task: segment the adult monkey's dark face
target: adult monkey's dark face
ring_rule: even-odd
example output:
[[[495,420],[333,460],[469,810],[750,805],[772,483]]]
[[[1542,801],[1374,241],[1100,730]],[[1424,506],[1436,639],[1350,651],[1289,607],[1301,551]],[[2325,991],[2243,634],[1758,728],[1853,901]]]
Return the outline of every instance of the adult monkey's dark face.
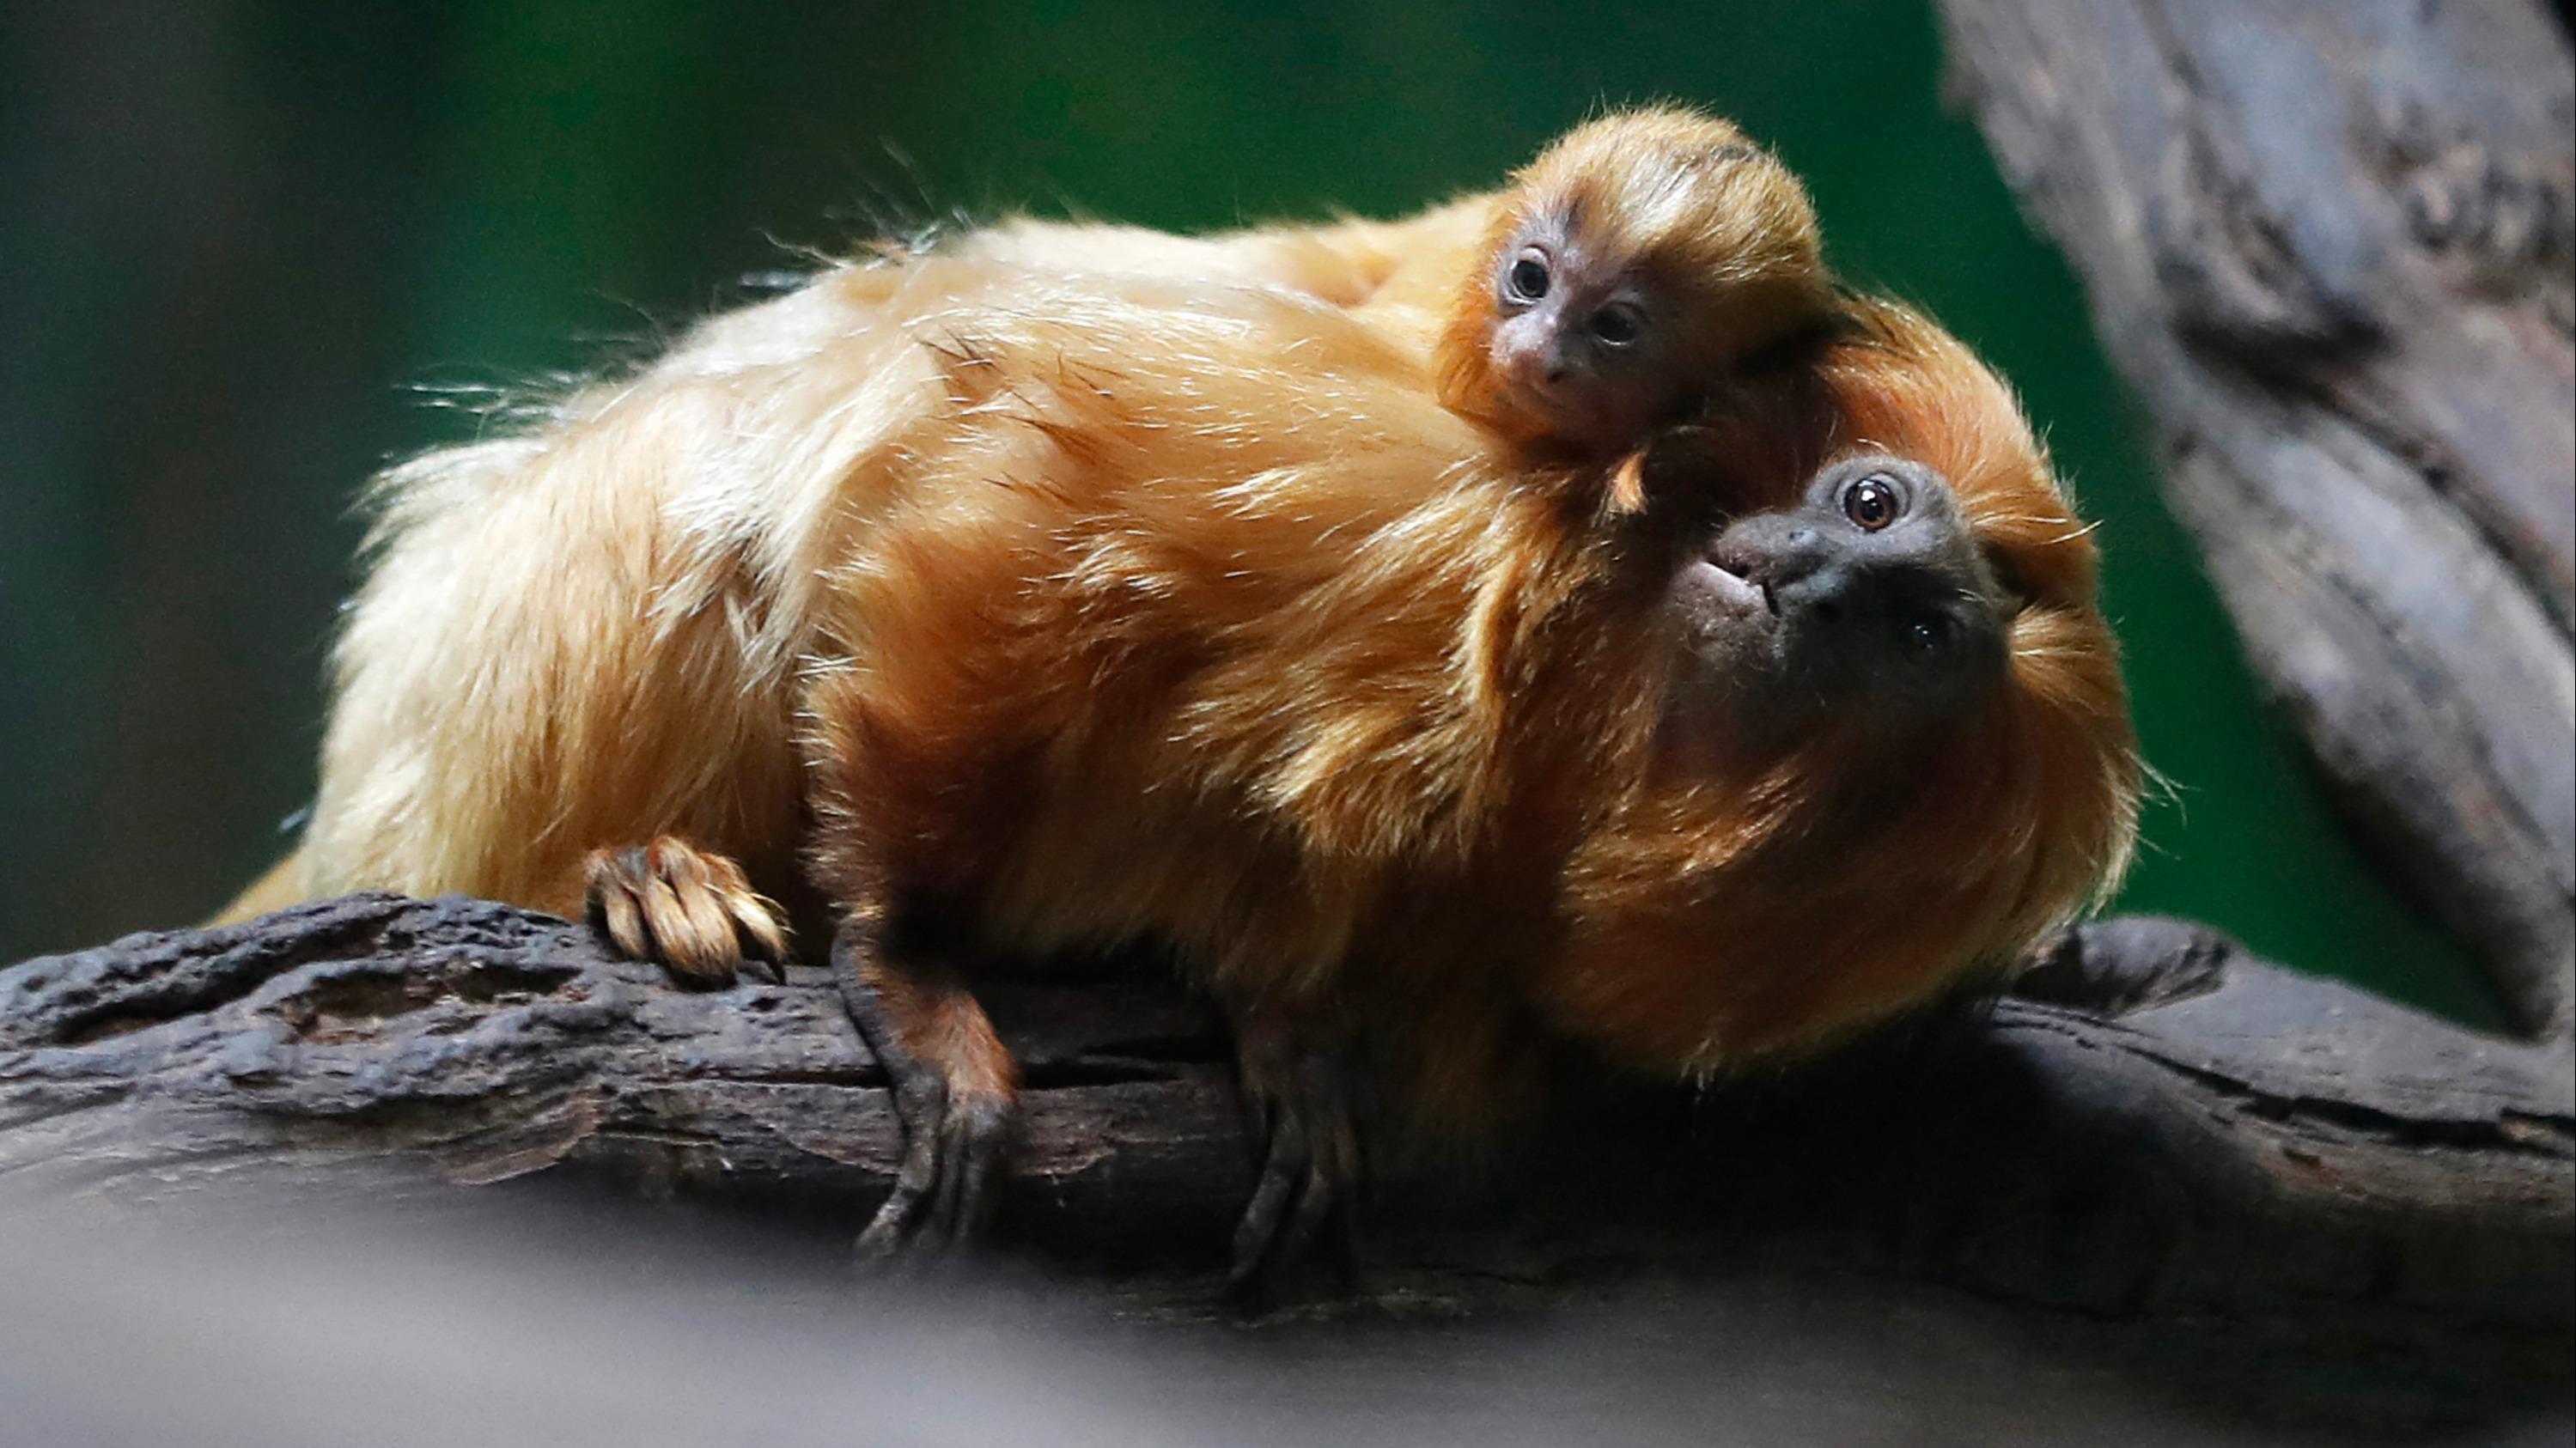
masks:
[[[1757,736],[1795,729],[1830,714],[1837,724],[1904,728],[1956,716],[1996,688],[2003,678],[2007,632],[2015,602],[1978,545],[1948,481],[1918,462],[1867,453],[1836,461],[1811,479],[1794,507],[1737,518],[1702,555],[1684,562],[1669,594],[1692,665],[1685,688],[1723,701],[1722,711]]]

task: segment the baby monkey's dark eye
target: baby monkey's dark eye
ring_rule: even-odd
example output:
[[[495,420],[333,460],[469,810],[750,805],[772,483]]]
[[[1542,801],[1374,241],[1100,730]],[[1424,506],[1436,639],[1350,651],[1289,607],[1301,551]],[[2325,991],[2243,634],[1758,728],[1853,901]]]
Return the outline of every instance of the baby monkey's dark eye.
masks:
[[[1545,298],[1550,286],[1550,273],[1544,261],[1535,255],[1523,255],[1512,264],[1506,275],[1506,292],[1515,301],[1532,302]]]
[[[1920,657],[1931,657],[1940,653],[1950,641],[1950,632],[1947,620],[1936,616],[1927,616],[1911,623],[1905,630],[1907,645]]]
[[[1872,475],[1854,482],[1844,492],[1842,506],[1847,518],[1865,531],[1880,531],[1894,522],[1902,512],[1904,498],[1893,481],[1883,476]]]
[[[1588,327],[1593,336],[1607,347],[1622,348],[1635,344],[1645,332],[1646,320],[1642,309],[1628,303],[1611,303],[1596,311],[1589,320]]]

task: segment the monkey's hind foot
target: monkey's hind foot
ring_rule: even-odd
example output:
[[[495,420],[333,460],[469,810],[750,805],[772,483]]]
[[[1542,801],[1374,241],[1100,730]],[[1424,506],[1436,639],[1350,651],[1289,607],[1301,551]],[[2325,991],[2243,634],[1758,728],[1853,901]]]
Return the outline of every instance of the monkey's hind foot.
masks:
[[[682,983],[713,987],[727,985],[752,962],[762,963],[770,979],[779,980],[788,949],[776,904],[754,891],[739,866],[729,858],[700,850],[675,837],[663,835],[646,846],[595,849],[586,860],[586,917],[627,957],[661,963]]]
[[[1240,1085],[1252,1133],[1263,1154],[1254,1193],[1236,1229],[1228,1287],[1240,1308],[1261,1312],[1289,1298],[1318,1249],[1335,1287],[1347,1291],[1356,1276],[1358,1256],[1357,1211],[1366,1173],[1356,1119],[1354,1067],[1343,1049],[1301,1041],[1289,1025],[1271,1016],[1238,1014],[1237,1033]]]
[[[1016,1068],[980,1004],[955,973],[934,963],[886,956],[873,921],[853,917],[838,930],[832,951],[835,976],[857,1029],[884,1071],[905,1142],[892,1191],[857,1240],[857,1254],[865,1262],[920,1261],[977,1238],[990,1217],[1016,1128]]]

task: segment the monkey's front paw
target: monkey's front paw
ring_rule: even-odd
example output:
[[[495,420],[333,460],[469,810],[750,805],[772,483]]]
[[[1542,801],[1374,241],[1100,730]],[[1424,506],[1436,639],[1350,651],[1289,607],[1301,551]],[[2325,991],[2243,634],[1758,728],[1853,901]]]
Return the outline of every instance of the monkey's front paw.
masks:
[[[787,946],[776,905],[753,890],[739,866],[724,856],[701,851],[674,837],[663,836],[646,846],[595,849],[586,861],[588,919],[627,957],[661,963],[676,977],[690,984],[723,986],[754,960],[762,962],[776,980]]]
[[[1241,1086],[1264,1154],[1255,1190],[1235,1233],[1229,1285],[1239,1305],[1254,1311],[1264,1310],[1287,1297],[1311,1254],[1320,1245],[1336,1284],[1347,1288],[1357,1269],[1357,1201],[1365,1176],[1355,1113],[1352,1065],[1339,1051],[1298,1043],[1284,1026],[1256,1023],[1238,1027]]]
[[[900,1080],[895,1089],[896,1105],[905,1127],[906,1152],[892,1191],[857,1242],[857,1254],[866,1261],[889,1261],[933,1254],[974,1239],[990,1216],[994,1176],[1007,1158],[1015,1117],[1011,1097],[997,1093],[956,1089],[936,1071],[922,1070]]]

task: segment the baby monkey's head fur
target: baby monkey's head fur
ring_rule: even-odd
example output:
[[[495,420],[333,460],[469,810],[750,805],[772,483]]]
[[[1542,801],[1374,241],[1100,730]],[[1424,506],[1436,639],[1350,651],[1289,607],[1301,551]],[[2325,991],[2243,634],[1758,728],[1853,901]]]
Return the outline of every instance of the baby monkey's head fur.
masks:
[[[1515,176],[1454,305],[1434,356],[1444,403],[1521,438],[1594,455],[1628,450],[1733,362],[1823,315],[1832,304],[1812,206],[1798,178],[1729,122],[1676,107],[1616,113],[1571,131]]]

